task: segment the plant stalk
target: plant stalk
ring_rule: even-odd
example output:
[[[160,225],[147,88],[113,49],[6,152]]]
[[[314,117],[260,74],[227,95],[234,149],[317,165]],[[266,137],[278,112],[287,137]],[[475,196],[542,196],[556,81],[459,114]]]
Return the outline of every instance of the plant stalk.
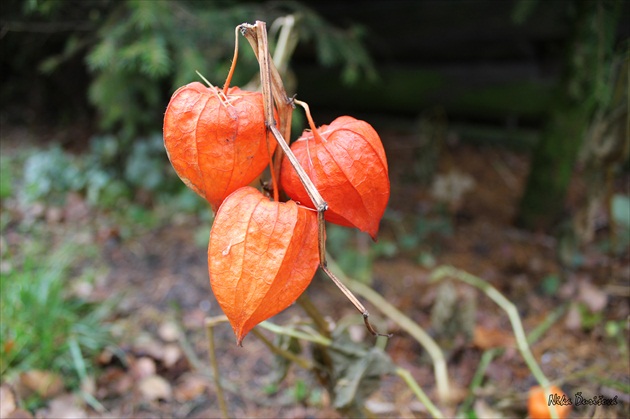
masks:
[[[320,312],[314,305],[305,292],[298,297],[297,302],[313,321],[317,327],[318,331],[327,338],[331,339],[330,327],[328,323],[324,318]]]
[[[542,370],[536,361],[529,346],[516,306],[491,285],[482,279],[469,273],[454,268],[450,266],[441,266],[434,270],[430,279],[432,281],[437,281],[447,277],[454,278],[473,286],[477,288],[483,292],[506,312],[511,323],[519,351],[530,370],[538,382],[545,390],[545,396],[548,401],[550,394],[550,383]],[[557,412],[554,405],[549,405],[550,416],[554,419],[558,419]]]
[[[344,282],[348,284],[348,287],[368,301],[407,332],[423,346],[431,358],[433,363],[438,395],[441,402],[448,402],[449,382],[446,361],[441,349],[433,339],[416,323],[392,305],[376,292],[369,287],[355,280],[350,279],[344,275],[340,275]],[[339,272],[338,266],[333,258],[332,259],[329,254],[328,259],[330,265],[336,268],[335,270]]]
[[[258,325],[272,332],[277,334],[284,335],[311,342],[321,345],[325,346],[329,346],[332,344],[332,340],[324,336],[317,334],[310,334],[301,332],[292,328],[283,327],[268,321],[263,321]]]
[[[209,359],[213,372],[213,376],[215,384],[217,398],[222,416],[225,419],[229,418],[229,414],[220,378],[214,339],[214,326],[219,322],[223,322],[222,318],[217,321],[210,319],[206,319],[206,328],[208,340],[209,354]]]
[[[240,28],[238,25],[235,30],[235,45],[232,63],[227,77],[223,87],[223,94],[227,96],[228,91],[234,71],[236,66],[238,55],[238,32]]]
[[[423,403],[431,415],[435,418],[444,418],[444,416],[440,410],[435,406],[413,377],[409,371],[398,366],[395,370],[396,374],[403,380],[416,396],[421,403]]]
[[[369,314],[365,308],[346,286],[337,279],[327,267],[325,244],[326,237],[324,213],[329,207],[316,188],[289,147],[281,132],[277,128],[273,112],[274,97],[277,104],[287,103],[293,103],[287,98],[279,72],[271,60],[268,47],[266,23],[258,20],[255,25],[244,24],[240,25],[241,31],[250,43],[257,57],[259,64],[265,116],[265,121],[267,128],[275,137],[278,144],[292,165],[311,200],[318,214],[318,239],[320,262],[320,266],[363,316],[366,327],[374,336],[390,336],[377,332],[368,320]]]
[[[251,330],[257,338],[258,337],[270,350],[272,352],[277,355],[281,356],[295,363],[301,367],[307,370],[311,370],[314,368],[312,363],[310,361],[291,352],[283,349],[275,345],[270,341],[263,335],[257,327]]]

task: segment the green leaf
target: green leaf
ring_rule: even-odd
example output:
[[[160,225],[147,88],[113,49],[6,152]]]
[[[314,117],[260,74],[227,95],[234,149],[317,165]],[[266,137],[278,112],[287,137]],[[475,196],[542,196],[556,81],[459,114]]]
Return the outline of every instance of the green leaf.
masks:
[[[542,281],[541,286],[542,291],[545,295],[552,296],[556,294],[561,284],[561,281],[558,275],[554,274],[551,274],[544,277]]]
[[[374,347],[365,352],[362,356],[355,358],[346,358],[344,367],[341,377],[338,377],[334,390],[335,398],[334,403],[334,407],[338,409],[345,409],[349,408],[354,404],[360,406],[370,394],[379,388],[381,376],[386,373],[391,372],[392,366],[390,359],[381,349]]]
[[[619,194],[615,194],[612,199],[612,214],[614,221],[618,224],[624,225],[626,228],[630,228],[630,197],[626,195]]]
[[[93,71],[105,69],[105,68],[115,66],[117,50],[117,44],[110,38],[105,38],[93,48],[86,58],[89,69]]]
[[[151,77],[156,78],[169,74],[171,70],[171,63],[164,39],[160,37],[154,37],[148,44],[141,56],[141,71]]]
[[[334,407],[343,411],[349,415],[358,414],[365,401],[380,385],[381,376],[393,372],[394,367],[388,355],[381,349],[377,347],[366,348],[365,344],[352,341],[345,330],[338,328],[333,333],[333,343],[329,348],[328,352],[332,361],[331,381],[333,385]]]
[[[294,387],[294,397],[296,401],[296,402],[301,403],[304,401],[308,393],[308,391],[306,385],[304,381],[300,379],[298,379],[295,384]]]
[[[8,158],[1,156],[0,159],[0,199],[4,199],[10,197],[13,191],[12,178],[12,174],[10,162]]]

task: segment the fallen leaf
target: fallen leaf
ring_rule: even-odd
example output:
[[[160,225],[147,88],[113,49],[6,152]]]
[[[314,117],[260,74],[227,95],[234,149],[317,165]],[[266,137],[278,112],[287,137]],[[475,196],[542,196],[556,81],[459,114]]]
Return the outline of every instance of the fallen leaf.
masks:
[[[75,192],[71,192],[66,195],[66,204],[64,210],[63,219],[67,222],[77,222],[86,219],[90,214],[90,210],[88,205],[83,197],[79,194]]]
[[[142,379],[139,383],[138,387],[144,399],[151,401],[156,401],[160,400],[169,401],[172,397],[172,389],[170,384],[162,377],[158,375],[152,375]]]
[[[63,219],[64,211],[63,209],[59,207],[51,206],[46,209],[45,218],[46,218],[46,222],[50,224],[56,224],[60,223]]]
[[[156,371],[156,365],[154,360],[148,357],[141,357],[136,360],[132,363],[131,368],[131,372],[134,378],[138,380],[150,376],[155,375]]]
[[[441,174],[436,176],[431,187],[431,194],[436,200],[448,204],[451,212],[456,212],[462,203],[464,195],[475,187],[475,181],[469,174],[462,173],[455,169],[443,175]]]
[[[30,370],[20,374],[20,383],[29,390],[36,393],[41,397],[47,399],[55,396],[61,393],[64,387],[62,377],[54,372],[39,370]]]
[[[331,377],[333,388],[332,393],[334,397],[333,406],[337,409],[349,409],[346,413],[354,415],[357,406],[362,406],[372,393],[378,389],[382,376],[392,372],[394,368],[390,358],[383,350],[376,347],[366,348],[365,344],[353,342],[346,333],[333,333],[334,349],[329,350],[332,363]]]
[[[178,89],[173,95],[166,110],[163,127],[165,148],[175,171],[185,184],[208,201],[215,211],[229,194],[241,187],[246,186],[260,174],[268,164],[270,155],[278,144],[272,139],[268,141],[261,93],[245,91],[235,87],[230,88],[225,96],[220,89],[207,87],[196,81]]]
[[[166,368],[170,368],[174,366],[182,357],[182,352],[178,345],[174,344],[167,344],[164,348],[161,361]]]
[[[180,335],[179,329],[177,325],[172,321],[166,321],[160,325],[158,331],[158,335],[163,341],[168,342],[174,342],[178,340]]]
[[[496,328],[489,328],[478,325],[474,328],[473,345],[482,350],[485,350],[493,348],[515,347],[515,342],[513,334]]]
[[[11,412],[6,416],[2,416],[3,419],[32,419],[33,417],[31,413],[22,409],[16,409]]]
[[[202,329],[205,325],[205,320],[208,314],[206,311],[196,308],[185,313],[182,320],[183,326],[187,329]]]
[[[43,410],[41,417],[53,419],[83,419],[89,416],[83,407],[80,399],[72,394],[63,394],[49,401],[47,409]],[[38,413],[37,417],[40,417],[39,412]]]
[[[591,312],[596,313],[601,312],[606,306],[608,299],[607,294],[600,288],[595,286],[590,282],[586,280],[580,281],[578,286],[579,292],[578,300],[583,302],[587,305]]]
[[[208,380],[193,374],[187,374],[181,379],[179,384],[174,388],[174,399],[180,403],[184,403],[192,400],[203,394],[208,388]]]
[[[344,226],[355,227],[369,234],[375,240],[390,194],[390,186],[386,156],[380,138],[371,125],[366,122],[347,116],[336,118],[330,125],[324,125],[316,130],[304,131],[301,137],[291,145],[291,149],[314,184],[328,205],[328,209],[325,213],[325,220]],[[312,202],[289,160],[285,157],[282,162],[281,175],[281,184],[284,191],[294,200],[305,206],[313,208]]]
[[[226,198],[216,215],[211,232],[208,254],[209,276],[214,295],[233,328],[237,338],[237,344],[241,345],[243,338],[255,325],[282,311],[294,302],[308,286],[319,264],[316,213],[298,205],[292,201],[282,203],[271,201],[257,190],[251,187],[243,187]]]
[[[118,367],[109,367],[99,376],[98,383],[97,398],[102,399],[123,395],[129,392],[134,384],[134,380],[131,374]]]
[[[578,305],[573,302],[570,306],[568,311],[565,317],[565,327],[569,330],[573,331],[580,330],[582,326],[582,316],[579,309]]]
[[[473,406],[475,417],[482,418],[500,418],[505,417],[500,412],[496,410],[492,407],[485,401],[481,399],[476,399]]]
[[[137,336],[133,344],[133,351],[136,355],[143,356],[148,356],[154,359],[161,359],[164,345],[156,339],[151,335],[147,333],[142,333]]]
[[[17,409],[17,402],[15,394],[11,387],[5,383],[0,386],[0,418],[5,418],[10,413]]]

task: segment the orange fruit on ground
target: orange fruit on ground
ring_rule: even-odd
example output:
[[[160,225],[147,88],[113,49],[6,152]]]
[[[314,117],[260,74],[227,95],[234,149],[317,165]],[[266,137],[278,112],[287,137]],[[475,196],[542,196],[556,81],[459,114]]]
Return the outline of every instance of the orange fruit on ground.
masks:
[[[563,419],[567,417],[571,410],[572,406],[571,402],[567,395],[557,386],[550,386],[550,391],[551,395],[549,399],[546,397],[544,389],[538,385],[530,389],[528,397],[528,416],[532,419],[546,419],[551,418],[551,413],[548,406],[551,404],[556,411],[559,419]]]

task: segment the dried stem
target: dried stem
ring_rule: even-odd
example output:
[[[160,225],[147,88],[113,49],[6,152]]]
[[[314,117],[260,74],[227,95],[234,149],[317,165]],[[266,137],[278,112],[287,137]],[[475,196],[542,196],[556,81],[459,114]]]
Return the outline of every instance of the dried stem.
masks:
[[[487,282],[482,279],[464,271],[459,270],[449,266],[443,266],[435,269],[431,276],[431,281],[437,281],[443,278],[448,277],[454,278],[473,286],[477,288],[483,292],[506,312],[511,323],[519,351],[530,370],[538,382],[545,390],[545,397],[549,400],[550,392],[550,383],[542,370],[536,361],[532,353],[527,340],[518,311],[515,305],[504,296],[495,288]],[[549,405],[550,414],[552,418],[557,419],[557,412],[554,405]]]
[[[306,293],[302,293],[299,298],[298,296],[297,302],[313,321],[317,327],[318,331],[327,338],[331,338],[330,328],[328,323],[319,311],[314,305]]]
[[[214,327],[217,322],[210,319],[206,319],[206,329],[208,338],[210,363],[213,371],[213,376],[215,384],[217,398],[221,412],[223,418],[229,418],[229,414],[220,378],[215,346],[214,339]]]
[[[329,347],[333,346],[333,341],[321,335],[307,335],[293,329],[280,326],[268,321],[260,322],[258,327],[251,330],[274,353],[296,363],[303,368],[317,371],[321,366],[297,355],[282,349],[273,344],[263,335],[257,329],[261,327],[277,334],[289,336],[308,341],[325,347]],[[444,416],[440,410],[435,406],[413,377],[409,371],[401,367],[396,367],[395,372],[405,383],[419,400],[427,409],[432,416],[436,418],[443,418]]]
[[[259,62],[265,117],[265,122],[268,128],[274,136],[280,147],[292,165],[318,213],[318,238],[320,258],[320,266],[352,303],[363,316],[366,327],[374,336],[389,336],[391,335],[378,333],[368,320],[369,314],[365,308],[346,286],[337,279],[327,267],[325,247],[326,234],[325,229],[324,213],[328,208],[327,204],[290,149],[282,134],[276,126],[276,122],[273,116],[273,102],[275,98],[276,105],[292,103],[287,97],[279,72],[271,61],[268,47],[266,26],[265,22],[257,21],[255,25],[244,24],[240,25],[241,31],[251,44]]]
[[[377,332],[368,319],[369,315],[368,311],[358,299],[354,295],[330,270],[326,265],[322,265],[321,268],[329,277],[342,292],[351,302],[355,307],[363,316],[365,325],[368,330],[372,335],[377,336],[392,337],[392,334],[384,334]]]
[[[297,45],[298,37],[295,31],[296,19],[294,15],[288,15],[279,18],[274,21],[271,26],[270,33],[274,33],[274,27],[280,27],[277,41],[273,56],[273,60],[280,73],[285,74],[288,66],[288,61]]]
[[[279,129],[284,138],[290,138],[292,114],[294,107],[292,100],[288,98],[282,80],[280,73],[272,60],[268,59],[268,67],[270,71],[271,87],[279,119]],[[258,23],[255,25],[245,23],[238,26],[241,32],[249,42],[257,59],[259,56],[259,48]],[[284,155],[284,148],[276,149],[273,165],[271,169],[279,179],[281,163]]]
[[[471,407],[476,397],[476,390],[481,386],[488,367],[493,359],[500,351],[498,348],[495,348],[484,351],[479,362],[478,361],[477,369],[470,383],[467,397],[462,403],[459,408],[459,412],[467,412]]]
[[[324,141],[323,140],[321,136],[317,130],[316,126],[312,118],[309,105],[305,102],[297,100],[294,100],[294,103],[304,108],[309,126],[312,132],[315,139],[320,141]]]
[[[301,367],[308,370],[312,370],[314,368],[312,363],[307,359],[299,356],[278,346],[275,345],[262,334],[257,328],[252,329],[252,333],[258,337],[274,354],[281,356],[290,361],[294,362]]]
[[[286,327],[278,325],[269,321],[262,321],[258,326],[266,329],[276,334],[288,336],[307,341],[312,342],[319,345],[328,346],[332,345],[332,340],[325,336],[314,331],[312,332],[304,332],[290,327]]]
[[[468,396],[459,407],[459,412],[466,412],[472,405],[474,401],[477,388],[481,385],[487,369],[494,357],[504,352],[504,350],[499,348],[495,348],[484,351],[478,364],[477,369],[469,386]],[[534,329],[527,335],[527,340],[530,345],[534,343],[548,330],[551,325],[555,324],[566,310],[566,305],[562,305],[551,313]]]
[[[276,105],[280,105],[283,103],[292,107],[292,102],[286,95],[279,73],[273,64],[270,59],[266,34],[266,27],[265,22],[257,21],[255,25],[241,24],[242,32],[246,37],[252,46],[259,62],[266,125],[276,139],[280,147],[285,154],[296,171],[315,207],[319,211],[326,211],[327,205],[310,179],[301,166],[299,162],[290,149],[283,135],[277,128],[273,115],[273,102],[275,97]]]
[[[275,165],[274,164],[274,159],[271,150],[271,146],[269,130],[266,130],[265,134],[266,138],[266,143],[269,161],[270,174],[272,179],[273,193],[273,197],[274,201],[279,202],[279,188],[278,181],[277,177],[279,176],[279,172],[274,169]]]
[[[233,58],[231,66],[223,88],[223,94],[226,95],[236,66],[238,55],[238,33],[240,29],[240,25],[235,28],[235,46]]]
[[[376,292],[369,287],[355,280],[352,280],[341,273],[340,278],[355,292],[370,302],[374,306],[397,324],[414,338],[427,352],[431,358],[434,370],[439,400],[447,403],[450,389],[449,383],[446,360],[442,351],[435,341],[415,322],[392,305]],[[329,257],[329,264],[337,269],[337,265],[334,259]]]

